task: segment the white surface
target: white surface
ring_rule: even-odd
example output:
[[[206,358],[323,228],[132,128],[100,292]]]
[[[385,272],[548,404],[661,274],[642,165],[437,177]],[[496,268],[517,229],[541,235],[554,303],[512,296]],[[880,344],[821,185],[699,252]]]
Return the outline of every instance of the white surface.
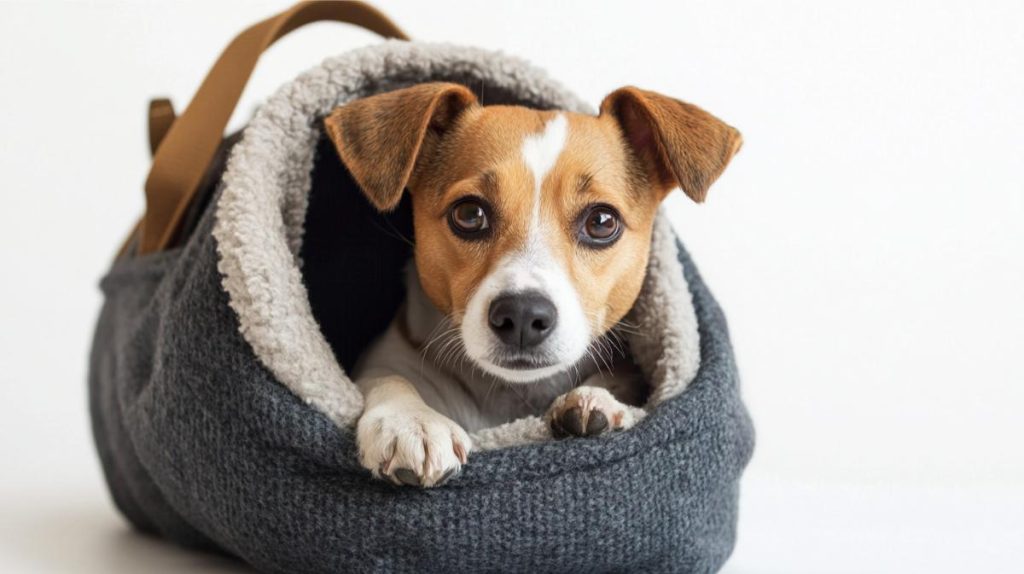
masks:
[[[502,49],[541,65],[594,104],[620,84],[636,84],[700,104],[743,130],[746,146],[700,208],[678,194],[670,200],[676,224],[729,315],[749,405],[760,432],[757,452],[745,479],[739,543],[727,572],[1013,572],[1024,562],[1024,461],[1020,445],[1024,399],[1024,224],[1024,111],[1024,6],[1019,2],[778,2],[763,6],[730,2],[500,3],[410,2],[380,2],[415,37]],[[238,567],[128,533],[107,500],[91,443],[85,408],[85,369],[91,327],[101,301],[95,284],[124,233],[142,209],[141,187],[147,168],[145,105],[149,96],[168,94],[181,109],[218,52],[236,31],[284,5],[265,2],[116,3],[61,4],[38,2],[0,5],[0,235],[0,461],[0,572],[239,571]],[[284,41],[269,53],[244,99],[241,118],[277,85],[325,57],[374,40],[340,26],[319,25]]]

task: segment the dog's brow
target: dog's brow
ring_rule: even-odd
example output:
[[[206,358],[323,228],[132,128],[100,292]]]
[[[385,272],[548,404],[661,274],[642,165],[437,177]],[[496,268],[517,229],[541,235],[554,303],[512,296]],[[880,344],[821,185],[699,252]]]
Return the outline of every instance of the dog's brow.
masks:
[[[492,198],[496,196],[498,191],[498,178],[497,173],[493,170],[488,170],[480,175],[481,186],[481,190],[484,195],[489,198]]]
[[[583,173],[578,177],[577,184],[577,192],[581,194],[588,192],[591,188],[593,182],[594,176],[590,173]]]

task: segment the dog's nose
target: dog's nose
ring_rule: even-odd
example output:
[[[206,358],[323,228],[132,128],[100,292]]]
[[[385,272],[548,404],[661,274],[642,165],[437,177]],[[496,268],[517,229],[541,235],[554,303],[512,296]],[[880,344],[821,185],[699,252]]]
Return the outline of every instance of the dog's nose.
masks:
[[[501,295],[492,301],[489,310],[489,323],[492,330],[505,344],[525,349],[534,347],[543,341],[554,329],[557,319],[557,311],[553,303],[541,293],[531,291],[522,293]]]

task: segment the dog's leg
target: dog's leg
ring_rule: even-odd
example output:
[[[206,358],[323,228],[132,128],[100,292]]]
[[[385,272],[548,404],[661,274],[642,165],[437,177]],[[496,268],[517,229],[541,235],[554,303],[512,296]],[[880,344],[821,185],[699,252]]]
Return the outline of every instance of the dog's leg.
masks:
[[[428,487],[440,485],[459,471],[471,448],[471,442],[466,432],[457,424],[426,405],[412,384],[397,375],[358,382],[365,396],[365,409],[357,425],[357,438],[361,464],[379,478],[386,478],[395,483]]]

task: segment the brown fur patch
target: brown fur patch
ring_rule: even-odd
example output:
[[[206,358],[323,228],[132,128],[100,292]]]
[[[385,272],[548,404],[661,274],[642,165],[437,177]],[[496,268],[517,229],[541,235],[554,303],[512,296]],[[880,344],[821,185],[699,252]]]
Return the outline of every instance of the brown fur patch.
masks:
[[[428,83],[357,100],[335,109],[324,121],[325,129],[335,146],[342,160],[369,199],[379,210],[388,211],[397,206],[423,147],[442,136],[464,110],[476,102],[476,97],[466,88],[458,84]]]
[[[705,199],[708,189],[742,145],[742,137],[738,131],[696,106],[652,92],[633,87],[624,87],[608,95],[601,104],[601,114],[614,117],[621,126],[624,135],[653,182],[661,186],[666,192],[677,185],[694,201],[701,202]]]

